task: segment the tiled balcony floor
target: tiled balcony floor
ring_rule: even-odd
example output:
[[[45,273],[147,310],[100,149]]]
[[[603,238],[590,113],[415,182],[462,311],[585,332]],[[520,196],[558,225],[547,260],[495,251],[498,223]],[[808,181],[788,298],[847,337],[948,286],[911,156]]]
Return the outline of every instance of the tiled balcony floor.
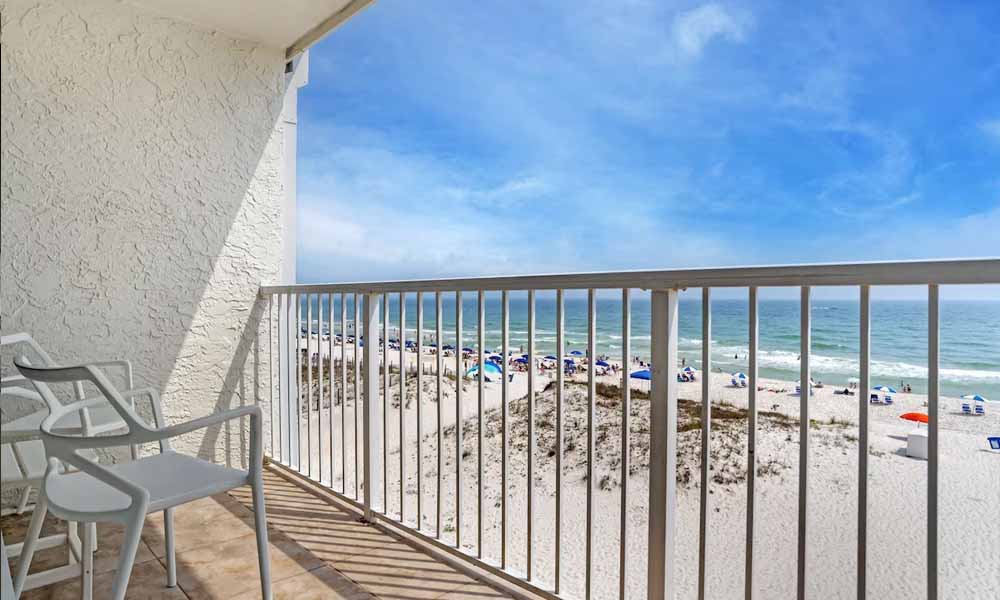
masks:
[[[274,598],[279,599],[464,599],[487,600],[511,598],[482,581],[428,555],[394,534],[359,522],[357,515],[269,470],[265,475]],[[166,578],[161,515],[152,515],[147,521],[128,592],[129,599],[247,599],[260,597],[259,581],[249,488],[241,488],[233,492],[179,507],[175,514],[178,569],[178,588],[165,588]],[[95,558],[95,599],[109,597],[122,528],[107,524],[99,526],[98,551]],[[77,578],[23,593],[23,600],[74,599],[80,598]],[[31,515],[0,519],[5,541],[10,544],[21,541]],[[66,548],[54,548],[37,553],[31,572],[66,563]],[[54,533],[65,525],[52,519],[43,533]]]

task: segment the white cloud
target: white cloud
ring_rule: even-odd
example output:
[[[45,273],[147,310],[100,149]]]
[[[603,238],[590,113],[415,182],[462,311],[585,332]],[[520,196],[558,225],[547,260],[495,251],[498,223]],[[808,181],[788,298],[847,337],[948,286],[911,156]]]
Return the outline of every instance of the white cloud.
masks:
[[[749,27],[749,20],[733,13],[718,4],[708,3],[694,9],[678,14],[674,21],[673,32],[675,42],[683,54],[691,58],[696,58],[701,55],[704,48],[715,38],[719,38],[734,42],[740,42],[744,40],[745,34]]]

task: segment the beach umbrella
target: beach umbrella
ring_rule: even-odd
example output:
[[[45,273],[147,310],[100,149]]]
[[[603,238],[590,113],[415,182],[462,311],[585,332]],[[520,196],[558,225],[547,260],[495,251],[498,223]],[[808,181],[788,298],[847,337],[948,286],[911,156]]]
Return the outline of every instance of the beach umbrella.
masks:
[[[468,347],[463,347],[462,350],[463,353],[471,353],[475,351],[472,348]]]
[[[564,363],[571,365],[575,364],[575,361],[571,358],[564,358]]]
[[[599,360],[594,364],[597,366],[606,367],[610,367],[609,363],[603,360]]]
[[[574,350],[570,352],[570,354],[576,356],[581,356],[585,354],[582,351],[578,350]]]
[[[514,362],[521,364],[526,364],[528,363],[528,359],[523,357],[519,357],[519,358],[514,359]]]
[[[456,347],[450,344],[447,344],[443,346],[444,351],[445,350],[452,350]]]
[[[546,355],[544,358],[547,360],[558,360],[558,358],[556,356],[552,355]]]
[[[527,359],[529,358],[529,354],[526,353],[521,355],[521,358]]]
[[[968,394],[961,396],[961,399],[970,401],[981,402],[990,402],[990,400],[978,394]]]
[[[489,356],[489,360],[502,360],[503,357],[501,355],[497,354],[494,354]]]
[[[741,372],[735,372],[737,373],[732,373],[732,378],[737,379],[747,379],[747,377],[745,373]]]
[[[873,388],[874,391],[885,393],[890,393],[895,394],[896,390],[890,386],[882,385],[878,385]]]
[[[698,370],[690,366],[687,366],[682,369],[682,372],[689,373],[696,373],[697,371]]]
[[[631,373],[629,377],[641,380],[647,380],[647,381],[651,380],[651,371],[647,369],[646,370],[642,370]]]
[[[908,412],[900,415],[900,419],[921,423],[927,424],[929,420],[928,415],[924,413],[914,412]]]

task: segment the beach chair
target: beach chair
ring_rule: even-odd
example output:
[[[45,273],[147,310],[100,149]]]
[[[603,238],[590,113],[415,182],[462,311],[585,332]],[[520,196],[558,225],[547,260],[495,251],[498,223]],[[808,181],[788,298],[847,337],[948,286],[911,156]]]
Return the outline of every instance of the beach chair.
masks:
[[[974,414],[977,416],[985,416],[985,402],[975,401]]]
[[[877,404],[880,402],[878,394],[871,394],[870,397],[870,403],[873,404]]]
[[[894,403],[893,398],[891,395],[887,394],[884,397],[884,403],[888,405],[890,405]]]
[[[961,406],[962,413],[965,414],[972,414],[972,409],[971,405],[967,402],[963,402]]]
[[[988,437],[987,439],[991,449],[1000,451],[1000,437]]]

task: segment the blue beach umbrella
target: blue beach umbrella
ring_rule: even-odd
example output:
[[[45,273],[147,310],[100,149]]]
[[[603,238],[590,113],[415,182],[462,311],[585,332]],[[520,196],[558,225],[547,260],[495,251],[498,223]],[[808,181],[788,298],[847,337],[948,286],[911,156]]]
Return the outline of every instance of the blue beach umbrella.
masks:
[[[521,364],[525,364],[529,363],[527,358],[520,357],[515,359],[514,358],[514,362]]]
[[[641,370],[631,373],[630,376],[632,378],[642,380],[647,380],[647,381],[651,380],[651,371],[647,369],[645,370]]]
[[[582,351],[578,350],[574,350],[570,352],[570,354],[576,356],[581,356],[585,354]]]
[[[886,393],[890,393],[895,394],[896,390],[890,386],[882,385],[878,385],[873,388],[873,390],[880,392]]]
[[[455,348],[455,346],[450,344],[447,344],[443,346],[444,351],[445,350],[454,350]]]
[[[961,396],[961,399],[970,401],[981,402],[989,402],[988,399],[978,394],[968,394]]]
[[[468,347],[463,347],[462,350],[465,353],[471,353],[475,351],[472,348]]]
[[[609,367],[611,367],[609,363],[603,360],[597,360],[595,364],[596,366]]]
[[[696,369],[690,366],[687,366],[682,369],[682,372],[689,373],[696,373],[697,371]]]
[[[556,356],[552,355],[546,355],[544,358],[547,360],[558,360]]]

